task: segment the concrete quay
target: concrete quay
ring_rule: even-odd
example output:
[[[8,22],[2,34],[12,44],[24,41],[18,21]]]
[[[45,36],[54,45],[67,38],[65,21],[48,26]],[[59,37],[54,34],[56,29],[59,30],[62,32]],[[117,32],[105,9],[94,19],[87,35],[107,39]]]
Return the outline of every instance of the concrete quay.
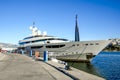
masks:
[[[66,75],[70,77],[74,80],[106,80],[104,78],[91,74],[77,69],[72,67],[69,68],[72,70],[66,70],[65,67],[64,63],[61,63],[61,61],[54,59],[52,60],[50,60],[46,62],[47,64],[53,67],[61,72]],[[43,58],[39,57],[38,60],[43,60]]]
[[[56,69],[47,64],[42,61],[36,61],[29,57],[25,55],[17,54],[1,54],[0,52],[0,55],[5,55],[5,57],[4,58],[0,60],[0,80],[72,80],[72,78],[69,78],[71,77],[65,75]]]
[[[0,60],[4,59],[5,55],[1,53],[0,54]]]
[[[83,71],[77,69],[72,67],[71,68],[70,66],[71,70],[65,70],[65,65],[58,62],[49,61],[46,63],[54,67],[65,74],[71,77],[72,79],[77,80],[106,80],[104,78],[100,77],[97,76]]]
[[[56,62],[51,61],[43,62],[42,59],[40,59],[37,61],[36,61],[31,57],[25,56],[27,55],[15,54],[1,54],[0,52],[0,55],[5,56],[0,60],[0,80],[106,80],[102,78],[85,72],[83,71],[81,71],[72,67],[70,68],[73,70],[65,70],[64,64],[63,64]],[[0,57],[1,59],[1,56]]]

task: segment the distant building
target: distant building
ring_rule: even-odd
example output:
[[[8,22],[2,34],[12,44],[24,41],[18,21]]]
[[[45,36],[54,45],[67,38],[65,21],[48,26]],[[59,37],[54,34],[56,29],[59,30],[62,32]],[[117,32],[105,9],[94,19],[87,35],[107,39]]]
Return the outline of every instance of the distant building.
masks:
[[[18,48],[10,48],[2,47],[1,49],[0,47],[0,52],[5,52],[10,51],[10,52],[17,49]]]
[[[11,52],[12,52],[12,51],[17,49],[17,45],[15,45],[7,43],[0,43],[0,52],[9,52],[7,51]]]
[[[2,50],[11,51],[16,49],[18,48],[7,48],[3,47]]]

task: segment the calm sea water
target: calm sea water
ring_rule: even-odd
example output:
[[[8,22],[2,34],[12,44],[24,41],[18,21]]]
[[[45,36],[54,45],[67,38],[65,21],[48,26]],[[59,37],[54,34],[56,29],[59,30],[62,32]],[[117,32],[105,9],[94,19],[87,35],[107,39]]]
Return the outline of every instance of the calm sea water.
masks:
[[[74,67],[87,72],[93,74],[98,75],[96,76],[100,76],[106,79],[107,80],[120,80],[120,52],[102,52],[100,53],[93,59],[91,63],[74,63],[72,62],[67,64],[74,66],[72,67]]]

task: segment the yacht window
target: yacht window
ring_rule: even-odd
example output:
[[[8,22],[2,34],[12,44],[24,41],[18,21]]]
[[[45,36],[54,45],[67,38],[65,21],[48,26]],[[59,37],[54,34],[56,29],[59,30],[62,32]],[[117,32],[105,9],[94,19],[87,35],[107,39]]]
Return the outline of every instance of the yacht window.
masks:
[[[46,48],[60,48],[66,46],[64,45],[50,45],[46,46]]]
[[[33,48],[42,48],[44,46],[32,46],[34,47],[30,47]]]
[[[79,44],[76,45],[79,46]]]
[[[38,40],[32,41],[32,43],[39,42],[41,42],[42,41],[42,42],[46,40],[47,39],[43,39],[43,40]]]
[[[31,42],[20,42],[22,43],[18,43],[21,45],[26,44]]]
[[[52,48],[52,46],[46,46],[46,48]]]
[[[89,44],[84,44],[87,46]]]
[[[26,42],[26,44],[29,43],[31,42]]]
[[[68,41],[67,39],[62,39],[58,38],[55,40],[59,40]]]
[[[47,41],[47,43],[50,43],[50,41]]]
[[[99,43],[96,43],[96,45],[99,45]]]
[[[29,36],[31,37],[27,37],[22,40],[33,38],[33,36]]]
[[[49,38],[51,39],[47,39],[50,40],[54,40],[54,38]]]
[[[75,53],[78,54],[78,52]]]
[[[74,46],[75,46],[75,44],[71,45]]]
[[[92,43],[90,43],[90,45],[95,45]]]

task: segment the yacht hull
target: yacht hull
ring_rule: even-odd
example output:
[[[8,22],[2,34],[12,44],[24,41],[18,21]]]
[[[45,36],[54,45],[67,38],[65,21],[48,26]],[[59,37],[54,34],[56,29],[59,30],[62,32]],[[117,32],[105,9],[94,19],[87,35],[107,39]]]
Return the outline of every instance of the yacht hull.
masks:
[[[112,40],[98,40],[94,41],[86,41],[74,42],[70,42],[56,43],[52,43],[36,44],[30,44],[28,45],[30,46],[26,45],[19,47],[20,48],[24,49],[26,51],[31,51],[29,50],[35,51],[39,51],[41,56],[43,56],[43,52],[46,51],[48,51],[49,58],[56,58],[61,60],[72,61],[83,61],[90,62],[95,55],[99,54],[99,52],[100,52],[106,47],[110,44],[111,44]]]

